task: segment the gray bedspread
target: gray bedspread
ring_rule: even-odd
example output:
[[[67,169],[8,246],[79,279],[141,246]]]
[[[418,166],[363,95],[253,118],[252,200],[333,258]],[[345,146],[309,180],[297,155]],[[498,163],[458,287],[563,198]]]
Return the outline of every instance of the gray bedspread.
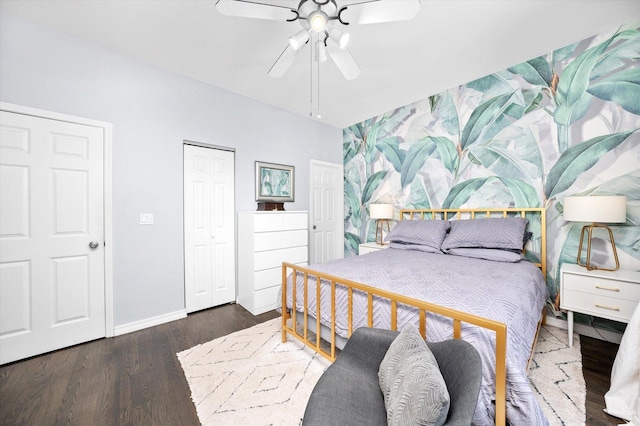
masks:
[[[387,249],[364,255],[309,266],[312,269],[443,306],[460,310],[507,324],[507,421],[512,425],[544,425],[548,423],[530,388],[526,368],[541,311],[547,297],[547,289],[540,270],[530,262],[504,263],[449,255],[425,253],[419,251]],[[477,349],[483,361],[483,382],[473,424],[494,424],[495,374],[495,333],[477,327],[463,324],[462,337]],[[427,341],[449,340],[453,335],[451,320],[430,314],[427,318]],[[336,332],[341,336],[347,337],[347,293],[346,288],[337,286]],[[354,292],[353,330],[367,325],[367,302],[364,293]],[[390,303],[377,300],[374,311],[374,327],[390,328]],[[321,322],[328,327],[331,321],[330,285],[321,285]],[[409,323],[418,324],[418,315],[416,310],[399,304],[397,314],[399,330]],[[310,314],[316,318],[315,281],[309,278],[308,306]],[[303,311],[303,280],[300,275],[297,280],[296,310]],[[287,307],[291,308],[291,283],[289,279],[287,294]]]

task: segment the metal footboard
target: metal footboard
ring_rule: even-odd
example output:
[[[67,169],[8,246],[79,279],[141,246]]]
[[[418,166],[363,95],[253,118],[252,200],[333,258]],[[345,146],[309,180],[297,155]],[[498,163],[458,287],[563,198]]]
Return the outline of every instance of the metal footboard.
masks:
[[[285,262],[282,266],[282,341],[286,342],[288,334],[294,337],[329,360],[334,361],[336,356],[336,288],[345,287],[348,295],[347,309],[348,337],[353,333],[353,290],[363,292],[367,298],[367,325],[373,328],[374,298],[387,299],[390,303],[390,322],[392,331],[397,329],[397,310],[399,304],[416,308],[419,313],[419,332],[425,339],[427,335],[427,312],[432,313],[453,319],[453,337],[458,340],[461,336],[461,323],[465,323],[495,331],[496,341],[495,353],[496,357],[496,412],[495,419],[496,425],[506,425],[506,351],[507,325],[499,322],[390,292]],[[315,318],[309,313],[308,302],[309,276],[319,283],[325,280],[330,286],[331,308],[330,349],[326,351],[321,344],[321,285],[315,285],[317,310]],[[303,300],[304,308],[302,313],[297,312],[295,305],[298,295],[295,280],[299,273],[303,278]],[[287,277],[293,273],[291,287],[293,306],[291,310],[287,310]],[[309,320],[315,321],[315,333],[309,332]],[[292,318],[291,325],[286,322]]]

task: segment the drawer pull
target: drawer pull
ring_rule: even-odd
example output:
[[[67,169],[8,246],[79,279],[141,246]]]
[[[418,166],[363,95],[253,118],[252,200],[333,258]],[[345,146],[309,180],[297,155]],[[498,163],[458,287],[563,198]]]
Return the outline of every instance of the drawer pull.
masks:
[[[618,288],[612,287],[608,287],[599,285],[595,285],[595,288],[610,291],[618,292],[621,290]]]
[[[620,311],[620,308],[616,307],[613,307],[599,304],[595,304],[596,307],[611,310],[616,311]]]

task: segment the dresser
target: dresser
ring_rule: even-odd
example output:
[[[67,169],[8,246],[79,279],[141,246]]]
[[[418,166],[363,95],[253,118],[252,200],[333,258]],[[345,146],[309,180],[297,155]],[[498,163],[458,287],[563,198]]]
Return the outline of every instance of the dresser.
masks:
[[[254,315],[256,315],[275,309],[282,279],[282,262],[288,262],[299,265],[306,266],[308,261],[308,213],[304,211],[270,211],[248,212],[240,211],[238,215],[238,303]]]
[[[614,271],[602,271],[598,270],[590,271],[583,267],[573,264],[563,264],[561,268],[560,284],[561,298],[560,308],[567,310],[569,346],[573,344],[573,313],[577,312],[621,322],[628,323],[636,307],[640,302],[640,272],[622,270]]]
[[[380,245],[375,242],[368,242],[370,243],[365,243],[359,244],[359,253],[357,254],[361,255],[388,248],[389,246],[388,244],[384,245]]]

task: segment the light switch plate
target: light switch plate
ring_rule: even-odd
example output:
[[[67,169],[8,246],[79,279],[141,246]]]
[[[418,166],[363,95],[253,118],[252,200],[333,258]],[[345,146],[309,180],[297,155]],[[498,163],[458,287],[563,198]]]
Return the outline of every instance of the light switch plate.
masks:
[[[140,224],[143,225],[149,225],[153,224],[153,214],[140,214]]]

